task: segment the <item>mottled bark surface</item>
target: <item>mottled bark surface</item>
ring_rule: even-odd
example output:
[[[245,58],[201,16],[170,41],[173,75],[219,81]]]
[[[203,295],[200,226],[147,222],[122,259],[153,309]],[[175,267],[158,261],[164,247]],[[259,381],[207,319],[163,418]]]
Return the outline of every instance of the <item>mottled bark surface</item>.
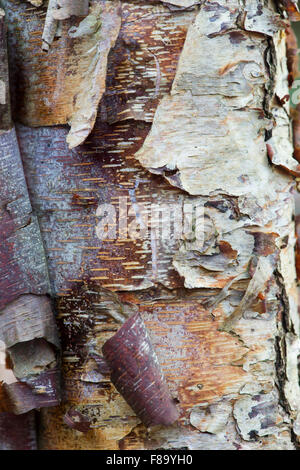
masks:
[[[15,130],[12,124],[10,111],[8,69],[4,12],[0,11],[0,54],[1,58],[0,73],[0,287],[0,442],[0,449],[12,450],[25,449],[35,449],[37,444],[35,415],[31,410],[60,404],[59,391],[59,375],[56,367],[59,342],[50,297],[50,287],[46,257],[37,216],[32,210]]]
[[[288,19],[284,7],[294,14],[292,2],[244,1],[97,1],[90,2],[89,16],[56,19],[56,37],[44,52],[42,39],[47,5],[34,7],[27,2],[11,0],[1,2],[7,15],[12,90],[19,145],[33,212],[37,216],[47,258],[52,295],[55,300],[62,353],[63,404],[42,410],[39,416],[39,447],[45,449],[150,449],[159,448],[218,449],[294,449],[300,435],[298,370],[299,330],[294,252],[295,241],[293,216],[292,173],[297,174],[298,161],[294,160],[290,119],[286,43]],[[99,222],[98,205],[113,204],[119,217],[125,219],[124,208],[128,209],[131,222],[141,203],[149,213],[151,203],[162,208],[162,224],[167,223],[168,208],[193,204],[204,208],[204,236],[199,242],[192,230],[184,239],[132,238],[126,235],[118,239],[98,240],[96,228]],[[145,368],[138,341],[129,340],[132,366],[119,361],[117,351],[123,351],[122,331],[134,336],[133,318],[141,319],[149,332],[142,346],[148,345],[160,364],[152,373],[163,381],[166,396],[180,415],[171,425],[145,418],[139,400],[144,390],[131,385],[141,373],[134,360]],[[88,114],[76,113],[83,143],[70,151],[67,126],[79,101]],[[105,33],[106,12],[112,7],[117,14],[109,35]],[[134,378],[121,383],[112,370],[119,367]],[[10,356],[20,370],[21,351],[14,347]],[[45,324],[37,337],[56,345],[45,333]],[[11,385],[15,407],[19,405],[18,392]],[[97,82],[97,95],[88,93]],[[76,31],[84,31],[81,39],[76,38]],[[30,381],[23,381],[26,387],[34,387]],[[93,13],[100,4],[99,17]],[[91,49],[91,55],[78,54]],[[35,344],[36,352],[45,346]],[[114,341],[118,348],[108,349]]]

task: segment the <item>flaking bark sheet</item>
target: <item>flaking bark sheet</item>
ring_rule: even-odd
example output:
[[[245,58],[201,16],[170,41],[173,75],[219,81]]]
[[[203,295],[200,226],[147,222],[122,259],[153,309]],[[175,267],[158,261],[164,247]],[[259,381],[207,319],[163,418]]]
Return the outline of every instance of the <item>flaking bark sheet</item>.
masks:
[[[218,7],[219,3],[212,8],[209,4],[205,5],[190,29],[180,59],[176,75],[170,95],[164,98],[159,105],[155,115],[152,128],[143,146],[136,156],[141,163],[152,172],[164,175],[169,182],[193,195],[208,195],[215,190],[215,181],[218,180],[219,188],[228,194],[238,196],[253,191],[258,183],[258,177],[262,182],[261,197],[268,190],[273,177],[267,170],[266,160],[265,129],[272,128],[272,120],[264,116],[263,103],[265,89],[268,85],[268,65],[265,61],[264,51],[267,47],[266,39],[262,41],[255,33],[259,32],[272,36],[276,33],[277,50],[286,45],[279,32],[283,27],[275,14],[267,9],[251,15],[252,23],[247,22],[249,11],[247,13],[244,28],[252,32],[246,32],[240,28],[237,13],[232,13],[228,4]],[[276,143],[290,150],[291,146],[287,127],[282,127]],[[202,53],[212,47],[221,52],[211,61],[207,62],[207,56]],[[282,98],[280,79],[276,81],[276,94]],[[247,156],[251,154],[256,155],[256,166],[252,168],[252,163]],[[272,29],[267,31],[263,28],[271,21],[272,18]],[[218,173],[218,162],[221,158],[224,163]],[[274,111],[281,116],[283,112],[274,105]],[[297,163],[290,155],[289,161],[297,167]],[[189,135],[188,142],[183,138],[187,131]],[[246,156],[240,161],[240,153]],[[259,22],[254,22],[254,18],[260,18]],[[262,114],[259,120],[259,107]],[[286,152],[287,158],[292,152]],[[285,75],[280,70],[280,77]],[[232,178],[235,183],[232,189]],[[262,183],[267,179],[270,183]],[[282,156],[284,152],[277,152]]]
[[[80,71],[80,82],[78,90],[74,95],[74,107],[72,115],[68,121],[71,127],[67,140],[70,148],[74,148],[84,142],[94,125],[97,115],[98,105],[105,90],[107,63],[107,57],[118,36],[121,24],[120,5],[118,1],[105,1],[99,2],[95,2],[88,16],[81,22],[77,28],[69,31],[69,36],[76,39],[81,42],[87,36],[91,36],[94,44],[89,43],[89,48],[87,52],[89,64],[85,71]]]
[[[147,427],[155,425],[169,425],[174,423],[179,416],[160,369],[158,361],[143,321],[139,314],[136,314],[131,317],[120,329],[114,336],[105,343],[102,349],[105,358],[111,370],[111,379],[117,389],[136,413],[141,420]]]
[[[47,296],[39,296],[29,294],[19,296],[15,301],[11,302],[1,310],[0,319],[1,330],[0,333],[0,339],[10,348],[18,343],[32,340],[36,338],[44,338],[50,343],[58,346],[58,338],[55,323],[53,319],[53,314],[51,302]]]
[[[54,349],[52,345],[42,338],[38,338],[30,341],[23,341],[12,346],[8,350],[9,357],[13,368],[14,373],[17,378],[22,379],[28,376],[40,373],[46,368],[48,368],[56,364],[56,357]]]
[[[90,420],[77,410],[70,408],[66,413],[63,418],[66,425],[73,429],[82,433],[84,433],[88,432],[91,428],[91,424]]]
[[[57,406],[60,402],[60,396],[59,371],[56,369],[50,369],[42,372],[37,375],[23,377],[20,381],[2,385],[7,399],[7,404],[9,411],[17,415],[23,414],[35,409]]]

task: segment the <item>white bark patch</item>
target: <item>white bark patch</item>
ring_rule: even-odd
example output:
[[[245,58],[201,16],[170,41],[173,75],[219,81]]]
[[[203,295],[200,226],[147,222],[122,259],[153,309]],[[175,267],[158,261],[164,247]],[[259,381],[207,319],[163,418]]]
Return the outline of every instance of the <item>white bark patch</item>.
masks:
[[[246,13],[243,25],[246,31],[250,31],[259,32],[268,36],[273,36],[277,33],[279,29],[285,29],[287,22],[281,18],[280,14],[275,14],[273,10],[269,9],[266,7],[262,8],[258,8],[256,1],[255,4],[246,6]],[[246,2],[249,4],[250,2]]]
[[[165,97],[158,106],[151,131],[136,157],[150,171],[164,175],[170,183],[183,189],[192,195],[208,195],[215,190],[233,195],[240,195],[258,192],[268,194],[273,176],[269,171],[264,140],[264,130],[269,124],[266,119],[261,119],[257,110],[262,104],[268,78],[264,55],[268,43],[254,33],[247,33],[237,29],[233,16],[227,6],[221,6],[217,11],[203,8],[189,29],[170,96]],[[203,52],[208,50],[218,51],[212,60]]]
[[[71,17],[72,15],[79,16],[84,16],[88,14],[89,0],[58,0],[56,9],[53,13],[53,17],[57,20],[64,20]]]
[[[251,397],[245,397],[238,400],[235,404],[233,409],[233,413],[236,420],[239,431],[245,441],[254,439],[258,436],[265,436],[276,433],[278,431],[277,427],[281,418],[278,414],[276,393],[272,392],[273,393],[256,395]]]
[[[198,4],[201,2],[198,0],[166,0],[163,2],[175,6],[187,8]]]
[[[227,424],[229,417],[232,412],[232,407],[230,403],[225,402],[221,402],[205,407],[195,407],[192,411],[190,417],[190,424],[202,432],[207,432],[213,434],[217,434],[223,432]]]
[[[41,6],[43,4],[43,0],[27,0],[28,2],[37,7]]]

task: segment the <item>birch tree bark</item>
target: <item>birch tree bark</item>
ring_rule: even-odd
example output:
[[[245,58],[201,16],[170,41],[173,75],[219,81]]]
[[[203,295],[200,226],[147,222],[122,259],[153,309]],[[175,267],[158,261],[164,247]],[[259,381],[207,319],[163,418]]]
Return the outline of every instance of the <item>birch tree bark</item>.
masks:
[[[295,257],[293,176],[299,176],[298,162],[293,158],[293,139],[288,97],[287,39],[288,13],[296,20],[298,15],[293,1],[243,0],[166,0],[93,0],[72,6],[70,2],[2,0],[6,16],[13,115],[33,213],[37,218],[46,256],[61,345],[62,401],[60,406],[45,407],[38,412],[38,447],[44,449],[296,449],[300,436],[298,357],[300,353]],[[157,237],[151,228],[153,206],[161,212],[161,229],[166,228],[175,209],[186,216],[188,229],[178,237]],[[104,218],[108,223],[109,238],[98,237]],[[105,207],[112,217],[100,211]]]

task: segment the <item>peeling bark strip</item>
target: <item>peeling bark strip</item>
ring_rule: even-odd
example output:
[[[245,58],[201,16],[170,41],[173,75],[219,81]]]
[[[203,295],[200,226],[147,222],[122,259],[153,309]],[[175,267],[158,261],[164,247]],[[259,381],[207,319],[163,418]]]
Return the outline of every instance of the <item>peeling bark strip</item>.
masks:
[[[36,376],[31,376],[23,377],[20,381],[9,384],[4,384],[4,392],[7,397],[9,411],[17,415],[26,413],[34,409],[39,409],[45,407],[50,407],[57,406],[60,402],[60,394],[59,375],[58,370],[53,369],[42,372]]]
[[[114,45],[119,33],[121,23],[120,10],[120,4],[117,0],[111,1],[105,1],[95,2],[90,12],[89,16],[82,21],[77,28],[70,29],[68,34],[72,38],[76,39],[82,44],[86,36],[91,37],[94,44],[90,44],[87,53],[89,61],[89,66],[85,71],[81,71],[80,83],[77,91],[74,95],[74,109],[72,115],[68,121],[71,127],[67,140],[70,148],[73,148],[83,143],[93,128],[97,114],[98,105],[105,90],[107,59],[109,52]]]
[[[102,349],[105,358],[111,369],[111,379],[117,389],[136,413],[141,420],[147,427],[160,424],[165,425],[171,425],[179,416],[174,402],[171,398],[163,377],[159,369],[159,365],[149,337],[143,322],[138,313],[129,319],[112,338],[105,343]]]
[[[230,6],[217,2],[213,9],[208,1],[190,29],[180,59],[177,72],[170,95],[161,101],[156,112],[152,128],[143,146],[136,156],[142,164],[152,172],[164,175],[169,182],[193,195],[207,195],[215,189],[217,163],[222,155],[224,166],[220,167],[219,187],[230,194],[232,186],[228,174],[232,175],[236,183],[233,195],[243,195],[257,185],[257,178],[265,177],[264,131],[273,124],[265,114],[264,99],[265,88],[269,87],[267,75],[268,67],[273,68],[274,64],[265,63],[264,51],[268,51],[267,38],[262,40],[254,34],[258,32],[274,38],[278,53],[284,46],[282,36],[279,32],[283,27],[275,13],[265,7],[262,11],[247,7],[242,30],[239,26],[238,11],[230,12]],[[250,154],[249,144],[261,149],[257,155],[256,172],[250,171],[249,159],[245,158],[240,167],[240,153]],[[271,158],[274,163],[297,171],[297,163],[288,151],[283,163],[278,160],[285,154],[278,149],[277,158]],[[287,145],[287,150],[292,149],[287,128],[285,134],[279,135],[274,145]],[[209,64],[202,51],[212,47],[221,52]],[[285,95],[281,76],[276,83],[275,95],[282,99]],[[274,119],[284,120],[284,109],[274,105]],[[256,108],[260,108],[263,114],[259,120]],[[190,136],[188,143],[184,138],[188,130]],[[240,131],[247,126],[248,132]],[[168,171],[173,171],[172,176],[168,176]],[[229,152],[232,158],[225,158]],[[218,141],[217,153],[214,149]]]
[[[54,13],[56,10],[58,1],[56,0],[49,0],[46,17],[45,19],[45,23],[42,36],[42,49],[46,51],[48,51],[53,41],[56,34],[58,25],[58,21],[54,18]]]
[[[57,370],[54,369],[40,373],[37,377],[32,376],[24,377],[21,381],[3,385],[4,391],[6,397],[8,410],[16,415],[23,414],[35,409],[46,408],[59,405],[60,401],[60,397],[59,374]]]

